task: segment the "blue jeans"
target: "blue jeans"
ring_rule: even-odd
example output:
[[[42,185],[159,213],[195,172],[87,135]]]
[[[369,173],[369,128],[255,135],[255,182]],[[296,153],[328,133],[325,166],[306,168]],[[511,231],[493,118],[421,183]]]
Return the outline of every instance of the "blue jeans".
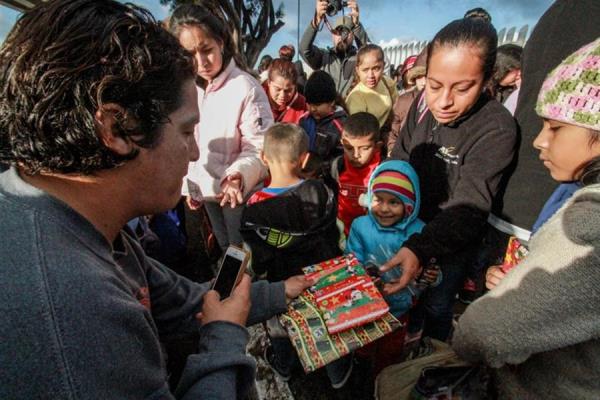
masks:
[[[453,308],[458,291],[462,288],[466,275],[468,263],[464,262],[458,262],[439,265],[443,276],[440,284],[434,287],[430,287],[424,291],[416,306],[411,310],[410,315],[409,332],[414,333],[423,328],[423,337],[427,336],[442,341],[446,341],[451,331],[453,315]]]
[[[210,201],[205,201],[206,210],[209,217],[213,232],[221,249],[225,251],[229,245],[235,245],[241,247],[243,240],[240,231],[242,213],[244,206],[243,204],[232,208],[228,205],[222,208],[218,202]]]

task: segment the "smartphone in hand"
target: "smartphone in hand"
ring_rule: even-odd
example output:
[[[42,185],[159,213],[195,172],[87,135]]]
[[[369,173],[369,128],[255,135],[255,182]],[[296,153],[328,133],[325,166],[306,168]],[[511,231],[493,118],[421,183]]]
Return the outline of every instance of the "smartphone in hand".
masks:
[[[229,246],[226,251],[221,262],[215,279],[211,288],[219,293],[221,300],[223,300],[230,296],[235,287],[241,279],[246,268],[249,258],[249,252],[236,246]]]

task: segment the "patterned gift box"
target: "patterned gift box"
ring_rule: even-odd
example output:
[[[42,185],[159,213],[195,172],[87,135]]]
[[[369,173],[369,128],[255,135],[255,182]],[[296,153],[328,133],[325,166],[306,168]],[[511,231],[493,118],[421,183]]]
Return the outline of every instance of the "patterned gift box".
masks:
[[[506,273],[513,268],[523,259],[528,255],[528,251],[520,242],[515,236],[511,236],[508,242],[501,270]]]
[[[347,354],[392,332],[400,327],[401,323],[388,312],[389,308],[365,271],[353,255],[347,255],[304,268],[306,276],[320,278],[314,286],[290,303],[287,313],[280,316],[280,322],[285,328],[298,355],[305,372],[311,372]]]

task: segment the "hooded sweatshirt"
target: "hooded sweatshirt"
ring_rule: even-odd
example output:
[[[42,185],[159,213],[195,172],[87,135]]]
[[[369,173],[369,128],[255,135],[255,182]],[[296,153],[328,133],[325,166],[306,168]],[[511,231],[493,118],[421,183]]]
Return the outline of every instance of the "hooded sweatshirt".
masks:
[[[442,263],[470,255],[470,251],[479,244],[486,225],[486,220],[490,211],[500,209],[503,184],[507,176],[507,171],[515,152],[517,136],[516,125],[511,115],[502,105],[483,93],[475,104],[460,118],[448,124],[438,123],[430,111],[420,112],[418,102],[413,102],[405,124],[391,154],[392,158],[410,161],[417,172],[422,192],[422,201],[419,217],[428,224],[422,232],[411,237],[404,246],[415,253],[423,265],[428,265],[433,258]]]
[[[337,203],[333,191],[318,179],[307,180],[277,196],[246,206],[243,211],[240,231],[245,242],[250,246],[252,253],[252,268],[257,275],[266,274],[267,280],[274,282],[286,279],[291,276],[301,274],[303,267],[339,256],[341,252],[338,246],[339,233],[336,224]]]
[[[407,162],[394,160],[384,162],[376,168],[370,178],[367,192],[368,214],[357,218],[352,224],[346,246],[346,252],[355,254],[358,260],[362,263],[370,262],[378,266],[383,264],[395,254],[409,237],[415,233],[421,232],[425,224],[418,217],[420,206],[420,194],[419,181],[415,171]],[[385,227],[381,226],[373,215],[371,211],[373,182],[376,177],[384,171],[397,171],[408,177],[413,186],[415,197],[414,209],[409,213],[405,213],[404,217],[393,226]],[[406,313],[412,305],[413,292],[406,288],[401,291],[385,298],[390,307],[390,311],[394,316],[399,317]],[[393,273],[383,275],[381,279],[385,282],[398,278],[401,274],[400,268],[395,268]]]

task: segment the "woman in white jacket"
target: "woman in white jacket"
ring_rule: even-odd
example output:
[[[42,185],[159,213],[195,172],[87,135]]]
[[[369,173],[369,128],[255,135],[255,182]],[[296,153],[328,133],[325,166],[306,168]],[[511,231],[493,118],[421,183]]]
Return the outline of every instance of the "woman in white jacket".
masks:
[[[220,247],[224,249],[230,244],[240,245],[242,240],[239,230],[242,205],[250,192],[266,175],[266,170],[259,158],[263,143],[263,132],[274,122],[267,96],[257,80],[236,64],[234,45],[228,29],[222,20],[202,6],[188,4],[177,7],[170,20],[170,30],[179,40],[182,46],[194,54],[197,64],[198,99],[201,118],[194,132],[200,151],[199,160],[191,163],[183,187],[183,195],[187,195],[189,208],[197,208],[201,205],[189,195],[195,191],[191,186],[199,187],[215,234]]]

